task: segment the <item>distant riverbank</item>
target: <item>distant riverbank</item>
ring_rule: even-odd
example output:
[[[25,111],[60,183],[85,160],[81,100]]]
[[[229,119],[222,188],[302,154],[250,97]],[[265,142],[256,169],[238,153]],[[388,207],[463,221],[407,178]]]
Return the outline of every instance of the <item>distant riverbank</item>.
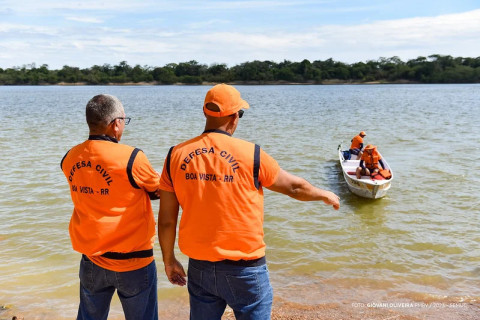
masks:
[[[170,63],[162,67],[156,66],[129,65],[125,60],[116,65],[105,64],[84,68],[64,65],[61,69],[49,69],[48,65],[44,64],[39,67],[34,63],[5,69],[0,68],[0,85],[23,85],[56,84],[68,83],[73,85],[84,83],[92,85],[123,85],[188,84],[195,85],[210,83],[267,84],[375,84],[422,83],[426,84],[443,83],[480,83],[480,57],[474,58],[469,58],[446,56],[436,54],[426,57],[420,57],[404,62],[397,57],[385,58],[348,64],[331,59],[310,61],[305,59],[300,62],[284,61],[279,63],[267,60],[263,61],[256,60],[229,67],[225,64],[214,64],[210,65],[202,64],[194,60],[186,62]]]
[[[310,81],[306,82],[273,81],[240,81],[226,82],[231,85],[365,85],[388,84],[420,84],[419,82],[403,80],[395,81],[346,81],[338,79],[332,79],[319,82]],[[166,84],[155,81],[150,82],[136,82],[114,83],[95,84],[97,85],[118,86],[151,86],[164,85],[169,86],[173,85],[178,86],[212,86],[218,83],[216,82],[206,82],[191,84],[183,83],[179,82],[171,84]],[[40,85],[47,85],[70,86],[76,86],[93,85],[85,82],[70,83],[62,82],[54,84],[37,84]]]

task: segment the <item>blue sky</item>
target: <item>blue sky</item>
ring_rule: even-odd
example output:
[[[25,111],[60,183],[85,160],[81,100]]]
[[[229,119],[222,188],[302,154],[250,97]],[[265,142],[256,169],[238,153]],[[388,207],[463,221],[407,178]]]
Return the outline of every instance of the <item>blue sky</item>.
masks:
[[[0,67],[4,68],[31,64],[48,64],[50,69],[58,69],[65,65],[84,68],[107,63],[113,65],[126,60],[130,65],[157,66],[194,60],[202,64],[225,63],[230,66],[253,60],[291,61],[332,59],[348,63],[398,56],[404,61],[433,54],[472,57],[480,57],[480,0],[435,1],[427,0],[345,0],[225,1],[89,0],[78,1],[58,0],[0,0]]]

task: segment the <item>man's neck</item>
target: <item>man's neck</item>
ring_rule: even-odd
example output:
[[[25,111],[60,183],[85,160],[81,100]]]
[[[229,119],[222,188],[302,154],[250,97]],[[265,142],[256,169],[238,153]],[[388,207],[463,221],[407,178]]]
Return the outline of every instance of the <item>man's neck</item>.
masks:
[[[112,138],[116,140],[119,140],[115,135],[113,132],[107,131],[108,132],[102,131],[94,131],[90,130],[89,133],[90,136],[104,136]]]
[[[210,131],[217,130],[225,132],[229,134],[229,135],[233,135],[234,131],[232,128],[227,125],[221,126],[210,126],[206,125],[204,131]]]
[[[89,135],[88,141],[89,140],[99,140],[108,141],[116,143],[118,143],[118,140],[115,138],[105,135]]]

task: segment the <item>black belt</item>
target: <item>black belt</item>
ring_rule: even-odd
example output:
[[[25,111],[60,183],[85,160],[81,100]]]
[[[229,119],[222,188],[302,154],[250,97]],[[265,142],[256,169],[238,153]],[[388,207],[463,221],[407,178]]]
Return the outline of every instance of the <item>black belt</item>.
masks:
[[[220,263],[224,263],[230,265],[245,267],[252,267],[261,266],[266,264],[266,260],[265,256],[260,258],[251,260],[227,260],[229,259],[219,261]]]
[[[261,266],[266,264],[266,260],[265,256],[257,259],[247,260],[229,260],[227,259],[214,262],[202,260],[199,260],[191,258],[189,259],[192,260],[200,262],[204,262],[212,264],[224,264],[243,267],[254,267]]]
[[[200,263],[207,263],[212,265],[217,264],[225,264],[233,266],[242,267],[257,267],[262,266],[267,263],[267,258],[266,260],[264,255],[263,257],[257,259],[247,260],[229,260],[227,259],[213,262],[211,261],[203,260],[199,260],[191,258],[190,259],[190,260],[197,261]]]
[[[145,258],[152,257],[153,255],[153,249],[149,249],[147,250],[135,251],[126,253],[114,252],[106,252],[100,256],[110,259],[119,260],[123,260],[135,258]]]

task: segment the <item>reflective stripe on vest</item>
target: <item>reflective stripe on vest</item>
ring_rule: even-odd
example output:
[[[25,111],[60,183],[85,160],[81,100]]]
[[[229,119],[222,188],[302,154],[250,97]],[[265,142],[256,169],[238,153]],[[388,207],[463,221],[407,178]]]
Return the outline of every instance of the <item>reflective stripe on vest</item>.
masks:
[[[174,146],[172,146],[169,150],[166,161],[166,169],[168,176],[169,179],[172,185],[173,185],[173,182],[171,176],[171,171],[170,166],[171,160],[171,156]]]
[[[260,160],[260,146],[256,144],[255,143],[254,159],[253,174],[254,180],[254,184],[257,190],[260,188],[259,178]]]
[[[132,170],[134,161],[139,151],[141,151],[140,149],[136,148],[132,151],[132,152],[127,165],[127,170],[126,168],[128,179],[132,186],[136,189],[141,189],[137,184],[134,179],[133,177]]]

